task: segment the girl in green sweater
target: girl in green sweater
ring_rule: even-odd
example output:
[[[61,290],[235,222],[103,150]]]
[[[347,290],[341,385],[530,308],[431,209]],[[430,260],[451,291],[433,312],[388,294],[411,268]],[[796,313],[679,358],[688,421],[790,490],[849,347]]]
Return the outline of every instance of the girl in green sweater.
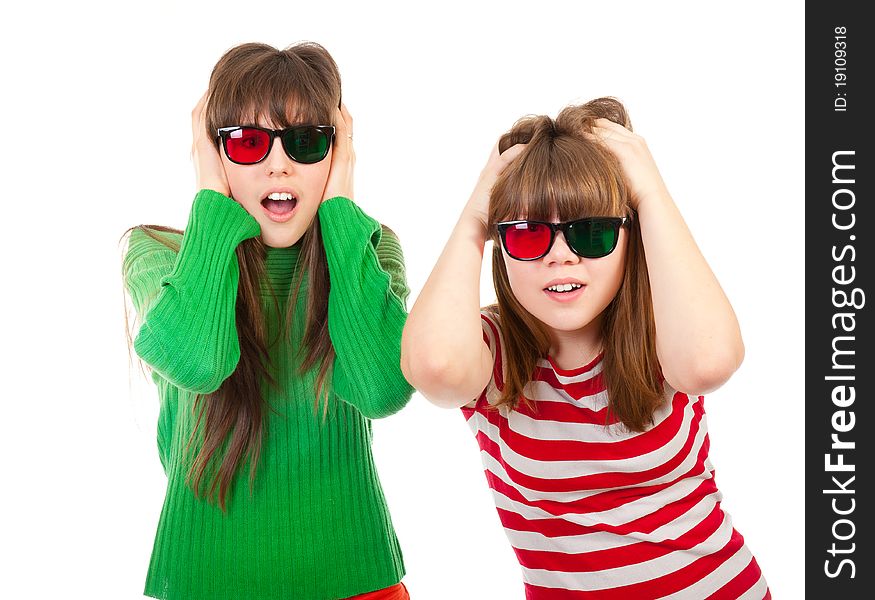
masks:
[[[337,65],[322,46],[301,42],[281,51],[263,44],[246,44],[230,49],[213,68],[208,91],[193,110],[193,157],[198,185],[185,232],[159,226],[132,227],[123,264],[124,281],[137,315],[133,349],[149,368],[159,396],[158,447],[168,484],[145,587],[146,596],[171,599],[408,599],[401,580],[405,567],[371,454],[371,419],[393,414],[405,405],[413,392],[398,368],[407,294],[402,252],[394,234],[361,211],[353,201],[352,119],[340,101],[341,87]]]

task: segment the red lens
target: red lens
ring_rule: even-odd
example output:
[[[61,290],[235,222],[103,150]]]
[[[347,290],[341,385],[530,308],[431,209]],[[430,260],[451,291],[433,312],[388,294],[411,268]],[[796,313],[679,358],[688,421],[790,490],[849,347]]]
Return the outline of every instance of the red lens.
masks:
[[[551,230],[548,226],[538,223],[520,223],[508,227],[505,231],[505,249],[512,257],[520,259],[533,259],[544,255],[549,249],[551,237]]]
[[[252,164],[261,160],[269,153],[270,136],[267,132],[252,128],[242,127],[228,133],[225,142],[226,151],[229,159],[237,163]]]

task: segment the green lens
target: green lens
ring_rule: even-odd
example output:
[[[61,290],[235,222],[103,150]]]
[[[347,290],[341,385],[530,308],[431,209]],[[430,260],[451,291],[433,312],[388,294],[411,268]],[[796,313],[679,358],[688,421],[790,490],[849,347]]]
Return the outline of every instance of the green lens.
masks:
[[[297,127],[287,130],[283,137],[283,144],[286,151],[292,159],[298,162],[308,164],[321,161],[327,154],[329,143],[329,136],[322,131],[314,127]]]
[[[618,224],[616,219],[604,219],[595,218],[580,220],[569,225],[565,233],[569,245],[580,256],[591,258],[597,258],[605,256],[611,253],[616,245],[618,230]]]

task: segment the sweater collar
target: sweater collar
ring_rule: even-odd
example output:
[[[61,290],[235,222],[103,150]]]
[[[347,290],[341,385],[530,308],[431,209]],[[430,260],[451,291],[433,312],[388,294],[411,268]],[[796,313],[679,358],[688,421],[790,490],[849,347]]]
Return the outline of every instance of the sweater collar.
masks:
[[[301,242],[286,248],[276,248],[265,246],[266,253],[265,264],[265,274],[267,278],[275,288],[279,287],[286,290],[293,280],[295,268],[299,258]]]

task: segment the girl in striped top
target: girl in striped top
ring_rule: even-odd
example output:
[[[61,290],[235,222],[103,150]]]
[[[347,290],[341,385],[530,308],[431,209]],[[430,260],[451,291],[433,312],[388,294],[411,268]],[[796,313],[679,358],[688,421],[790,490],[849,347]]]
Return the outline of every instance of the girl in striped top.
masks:
[[[770,598],[768,587],[755,560],[724,510],[708,456],[709,443],[702,395],[721,386],[740,365],[744,350],[736,316],[671,198],[643,139],[634,133],[624,107],[613,98],[602,98],[563,110],[555,120],[544,115],[519,120],[498,142],[445,248],[409,316],[402,338],[402,370],[409,381],[435,405],[461,408],[479,444],[487,478],[504,528],[522,566],[527,599]],[[494,241],[492,266],[498,304],[480,310],[479,275],[486,240]]]

